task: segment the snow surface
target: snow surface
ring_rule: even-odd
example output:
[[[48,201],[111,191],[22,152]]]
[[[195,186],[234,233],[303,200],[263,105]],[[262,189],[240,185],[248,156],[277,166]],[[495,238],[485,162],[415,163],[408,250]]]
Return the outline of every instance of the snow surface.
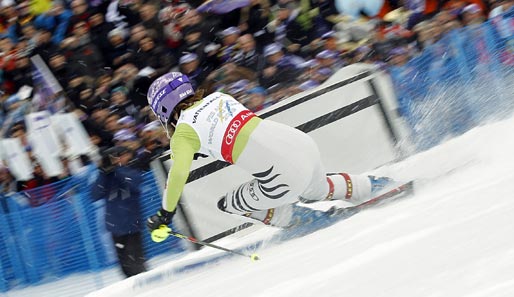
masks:
[[[514,183],[514,139],[511,135],[514,128],[514,118],[477,128],[429,151],[414,156],[401,162],[380,168],[374,172],[402,179],[417,178],[419,182],[414,196],[379,208],[368,210],[333,226],[304,237],[281,244],[265,246],[258,251],[262,261],[253,262],[241,257],[236,257],[210,265],[199,270],[177,276],[166,285],[137,295],[149,297],[169,295],[182,296],[265,297],[360,296],[473,297],[514,296],[514,195],[511,188]]]
[[[328,228],[304,237],[279,244],[267,243],[258,250],[261,260],[254,262],[242,257],[233,257],[184,273],[175,275],[163,285],[132,295],[143,297],[167,296],[278,297],[282,296],[307,297],[358,296],[425,297],[487,297],[514,296],[514,195],[512,191],[514,157],[513,118],[474,129],[433,149],[375,170],[374,174],[391,176],[399,180],[417,179],[416,194],[409,198],[377,208],[367,210]],[[231,248],[258,238],[266,238],[278,230],[265,227],[238,240],[227,238],[215,243]],[[220,253],[208,248],[169,262],[168,266]],[[126,280],[94,293],[90,296],[112,296],[117,286],[122,286]],[[33,295],[34,289],[18,296],[50,296],[42,289]]]

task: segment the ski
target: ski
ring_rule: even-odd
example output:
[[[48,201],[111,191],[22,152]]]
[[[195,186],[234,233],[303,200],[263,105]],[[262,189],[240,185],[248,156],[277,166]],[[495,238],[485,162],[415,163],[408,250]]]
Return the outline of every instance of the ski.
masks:
[[[330,216],[337,216],[346,213],[350,212],[355,213],[370,207],[380,205],[384,203],[392,201],[412,194],[413,190],[414,182],[410,180],[408,183],[402,184],[391,189],[386,192],[371,199],[360,204],[354,206],[346,207],[334,207],[330,208],[327,212]]]
[[[410,181],[399,185],[369,200],[357,205],[346,207],[332,207],[326,211],[314,210],[306,207],[295,205],[295,215],[296,221],[287,228],[284,228],[277,236],[274,240],[282,241],[304,236],[319,230],[330,226],[336,223],[349,218],[358,213],[366,209],[379,206],[412,195],[414,188],[414,181]]]

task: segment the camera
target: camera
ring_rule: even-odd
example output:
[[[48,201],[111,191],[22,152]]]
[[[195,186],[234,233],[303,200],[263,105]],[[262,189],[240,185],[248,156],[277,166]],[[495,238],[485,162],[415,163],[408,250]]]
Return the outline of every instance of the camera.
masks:
[[[100,153],[101,157],[100,165],[99,168],[102,172],[107,174],[113,172],[117,164],[114,163],[115,159],[119,157],[123,154],[127,152],[130,152],[130,149],[126,147],[122,146],[115,146],[104,150]]]
[[[106,150],[102,152],[101,153],[101,157],[100,161],[99,168],[102,172],[107,174],[112,172],[114,170],[114,166],[112,158],[108,151],[110,150]]]

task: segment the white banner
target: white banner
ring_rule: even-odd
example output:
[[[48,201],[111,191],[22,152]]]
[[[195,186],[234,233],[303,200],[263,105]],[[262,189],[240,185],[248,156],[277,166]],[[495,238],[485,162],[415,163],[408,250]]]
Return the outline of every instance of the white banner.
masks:
[[[88,155],[92,152],[93,148],[88,135],[86,131],[83,126],[73,113],[66,113],[64,114],[55,114],[51,116],[51,122],[53,129],[57,132],[59,136],[64,142],[65,150],[67,156],[78,156],[84,154]]]
[[[45,173],[49,176],[57,176],[63,172],[63,167],[60,159],[63,149],[57,134],[53,129],[49,112],[45,111],[33,113],[26,115],[25,120],[27,128],[27,136],[31,144],[33,153],[41,165]]]
[[[18,138],[9,138],[7,139],[3,139],[0,141],[1,155],[2,159],[4,160],[10,171],[17,180],[27,180],[32,178],[33,168],[29,158],[24,149],[21,142]]]
[[[73,113],[58,114],[52,115],[47,111],[41,111],[25,115],[25,121],[28,141],[30,144],[33,155],[41,165],[43,170],[47,176],[56,176],[62,174],[64,169],[61,161],[61,157],[68,157],[70,162],[77,162],[76,158],[82,154],[91,155],[95,150],[84,127]],[[32,164],[29,156],[25,151],[21,143],[18,139],[4,139],[0,147],[1,151],[1,157],[7,164],[15,176],[19,180],[26,180],[32,177]]]

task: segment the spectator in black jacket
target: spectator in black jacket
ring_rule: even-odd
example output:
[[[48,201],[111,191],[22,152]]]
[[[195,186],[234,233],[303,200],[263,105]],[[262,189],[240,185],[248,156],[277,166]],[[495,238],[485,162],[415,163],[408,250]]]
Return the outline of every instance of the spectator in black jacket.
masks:
[[[126,277],[129,277],[146,271],[145,263],[145,259],[141,235],[141,221],[140,199],[141,193],[140,188],[142,180],[141,171],[130,166],[130,162],[134,156],[133,152],[127,148],[123,147],[114,147],[104,152],[101,170],[97,180],[96,187],[93,192],[93,199],[105,199],[106,203],[105,220],[107,231],[111,233],[115,246],[119,262],[122,270]]]
[[[130,28],[130,35],[129,39],[127,43],[128,43],[129,50],[136,52],[138,51],[140,45],[139,42],[145,37],[149,35],[147,29],[141,24],[137,24]]]
[[[154,37],[157,42],[162,43],[164,40],[164,29],[162,24],[158,18],[158,11],[156,6],[150,3],[145,3],[147,4],[143,4],[139,10],[139,15],[141,19],[142,23],[149,31],[154,31],[151,33]]]
[[[110,44],[108,36],[109,32],[114,29],[114,25],[105,21],[105,18],[103,14],[98,12],[94,14],[89,17],[90,35],[92,43],[96,45],[98,49],[101,53],[104,60],[104,65],[109,61],[105,58],[108,54]]]
[[[180,56],[186,53],[193,53],[197,55],[200,60],[203,60],[204,53],[204,49],[206,45],[206,39],[202,30],[201,26],[190,26],[184,30],[184,40],[182,44],[179,49]]]
[[[180,68],[183,73],[187,75],[191,82],[194,88],[196,88],[201,85],[206,78],[208,74],[201,66],[199,58],[195,53],[190,53],[181,57],[179,61]]]
[[[108,53],[106,59],[108,64],[106,66],[116,69],[131,60],[133,53],[129,51],[129,49],[126,40],[126,32],[124,29],[116,28],[108,33],[109,42]]]
[[[297,19],[300,13],[300,10],[293,1],[287,3],[279,3],[279,9],[275,20],[268,24],[267,28],[272,30],[275,35],[275,42],[279,43],[291,50],[291,45],[295,45],[298,50],[302,46],[308,45],[313,39],[313,33],[312,29],[302,25]]]
[[[239,28],[235,27],[230,27],[220,32],[221,37],[223,46],[220,50],[219,55],[220,61],[223,63],[227,62],[232,59],[235,54],[236,49],[237,45],[237,42],[240,37],[241,32]]]
[[[72,13],[72,14],[69,20],[68,27],[68,33],[72,32],[70,30],[74,28],[75,24],[82,21],[83,22],[87,22],[89,18],[91,15],[91,10],[86,0],[72,0],[70,6]]]
[[[70,63],[77,66],[77,68],[82,68],[82,72],[92,75],[104,66],[104,59],[96,44],[93,43],[91,37],[88,24],[84,21],[76,22],[72,30],[72,35],[63,41],[63,46],[66,50],[66,54]]]
[[[266,0],[251,0],[250,5],[241,9],[241,16],[240,23],[239,27],[242,28],[244,34],[245,33],[250,34],[255,37],[259,46],[259,51],[262,51],[263,46],[272,42],[273,40],[273,35],[269,33],[266,29],[267,24],[268,24],[271,12],[270,9],[270,1]]]
[[[285,54],[280,44],[274,43],[265,47],[264,52],[267,62],[265,67],[261,73],[260,82],[263,87],[269,88],[275,85],[281,84],[281,85],[285,86],[294,84],[296,79],[299,77],[303,70],[302,69],[304,60],[297,56]]]
[[[173,66],[177,64],[170,52],[165,49],[164,47],[157,45],[154,39],[148,36],[142,38],[139,42],[139,49],[135,55],[135,61],[138,68],[142,69],[146,67],[151,67],[155,71],[151,74],[153,78],[154,77],[158,77],[170,71]]]
[[[240,37],[237,42],[237,47],[240,50],[233,56],[232,60],[236,65],[248,68],[254,72],[259,73],[262,69],[264,65],[264,57],[257,51],[256,44],[254,37],[250,34],[245,34]]]
[[[19,56],[16,60],[16,67],[12,73],[12,79],[14,83],[16,90],[20,88],[25,85],[29,86],[33,86],[32,65],[30,61],[30,57],[26,56]]]
[[[50,54],[48,66],[63,89],[66,90],[68,89],[69,81],[73,76],[79,74],[77,68],[68,62],[67,58],[59,50]]]
[[[112,89],[111,94],[110,100],[111,104],[109,108],[110,108],[111,112],[118,114],[120,118],[121,117],[128,115],[134,118],[138,118],[140,111],[134,103],[128,98],[129,90],[124,86],[119,86]]]
[[[214,41],[216,38],[215,34],[219,31],[219,18],[213,17],[204,17],[195,9],[189,9],[180,19],[180,25],[184,34],[189,31],[194,27],[198,27],[203,36],[204,40]]]
[[[142,4],[142,0],[135,0],[131,1],[110,1],[106,15],[111,17],[106,19],[113,23],[118,27],[123,27],[127,26],[131,27],[141,22],[141,18],[139,16],[139,11]]]
[[[38,29],[35,45],[35,47],[33,51],[33,55],[39,54],[42,59],[48,64],[49,60],[53,53],[57,52],[60,50],[59,46],[55,44],[52,40],[52,32],[46,29]]]

